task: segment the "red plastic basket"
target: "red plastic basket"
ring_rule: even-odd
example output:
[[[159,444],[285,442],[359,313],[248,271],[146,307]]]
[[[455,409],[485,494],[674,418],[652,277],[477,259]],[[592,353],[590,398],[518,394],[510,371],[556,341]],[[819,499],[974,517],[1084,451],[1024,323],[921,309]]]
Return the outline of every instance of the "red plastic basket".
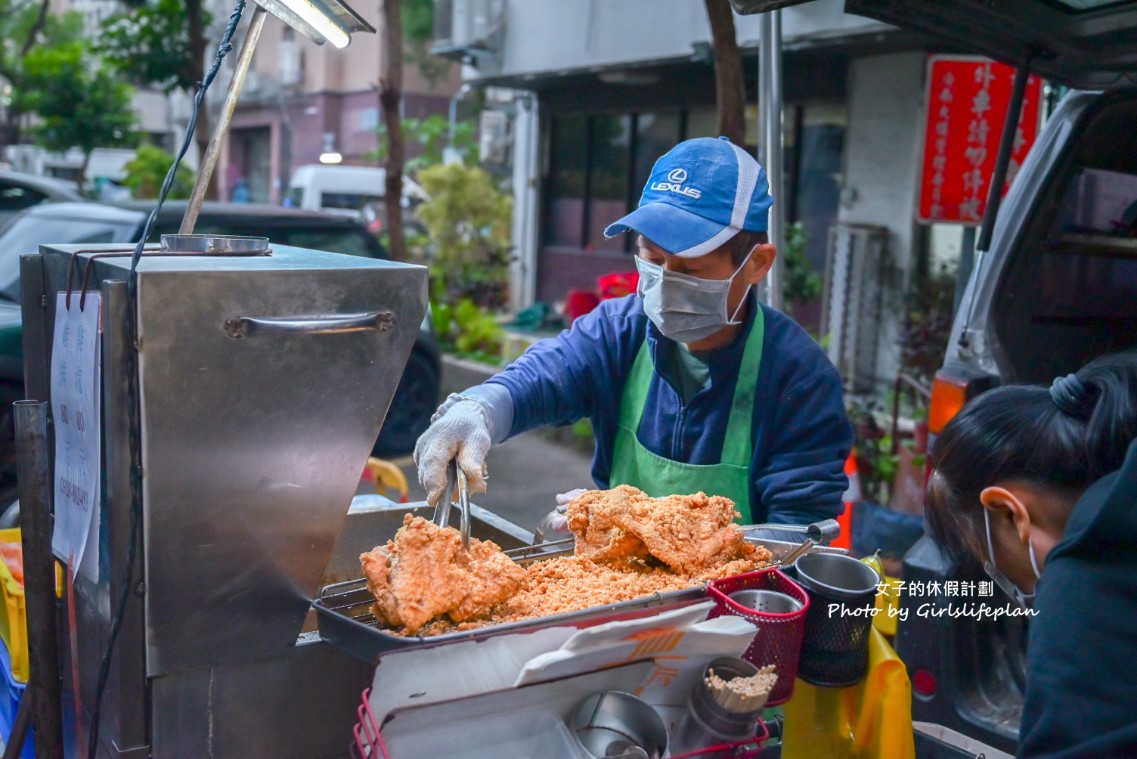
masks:
[[[775,665],[778,679],[767,703],[771,706],[783,703],[792,696],[799,662],[809,598],[805,590],[778,569],[770,568],[713,581],[708,588],[708,593],[717,602],[709,617],[715,617],[730,614],[745,618],[758,626],[758,632],[742,658],[759,667],[770,664]],[[742,606],[729,598],[729,594],[742,590],[775,590],[790,596],[802,604],[802,609],[787,613],[762,612]]]

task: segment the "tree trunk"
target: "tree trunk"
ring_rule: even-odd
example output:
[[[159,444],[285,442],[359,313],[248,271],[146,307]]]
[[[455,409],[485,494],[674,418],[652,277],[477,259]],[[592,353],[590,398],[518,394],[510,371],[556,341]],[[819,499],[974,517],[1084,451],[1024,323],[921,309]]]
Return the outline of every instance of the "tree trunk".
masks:
[[[192,81],[200,83],[205,75],[207,42],[203,23],[202,0],[185,0],[185,5],[191,56],[189,77]],[[207,103],[203,101],[198,117],[195,138],[198,150],[199,165],[204,158],[211,135],[211,126],[212,122]],[[206,199],[218,199],[218,179],[216,171],[211,177],[206,190]],[[191,96],[196,95],[196,87],[194,92],[190,92]]]
[[[25,57],[35,45],[37,38],[42,31],[48,15],[50,0],[41,0],[40,8],[37,17],[29,31],[20,52],[20,58]]]
[[[401,16],[399,0],[382,0],[384,23],[384,51],[381,65],[379,103],[388,142],[385,188],[385,204],[389,254],[392,260],[406,261],[407,255],[401,204],[405,158],[405,146],[400,114],[403,78],[403,46]]]
[[[745,101],[744,79],[740,52],[738,46],[732,11],[728,0],[704,0],[711,29],[718,113],[718,134],[727,137],[737,145],[743,145],[745,141],[744,105]]]
[[[82,165],[81,164],[76,182],[79,189],[82,193],[84,187],[86,174],[87,172],[91,155],[91,150],[84,153]]]

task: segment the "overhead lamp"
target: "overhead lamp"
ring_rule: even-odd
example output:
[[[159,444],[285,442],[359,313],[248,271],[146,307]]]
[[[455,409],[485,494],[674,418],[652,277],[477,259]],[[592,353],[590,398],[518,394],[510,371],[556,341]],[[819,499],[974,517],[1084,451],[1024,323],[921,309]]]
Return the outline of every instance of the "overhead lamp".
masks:
[[[374,28],[347,5],[339,0],[253,0],[262,8],[286,24],[318,44],[329,42],[337,48],[345,48],[350,40],[349,35],[356,31],[375,32]]]
[[[329,42],[337,48],[345,48],[349,43],[351,34],[355,32],[373,33],[377,30],[341,0],[254,0],[256,6],[223,104],[204,156],[179,230],[179,234],[191,234],[228,130],[242,86],[249,70],[254,51],[264,25],[266,13],[273,15],[290,27],[318,44]],[[326,149],[320,160],[324,163],[337,163],[343,160],[341,155]]]

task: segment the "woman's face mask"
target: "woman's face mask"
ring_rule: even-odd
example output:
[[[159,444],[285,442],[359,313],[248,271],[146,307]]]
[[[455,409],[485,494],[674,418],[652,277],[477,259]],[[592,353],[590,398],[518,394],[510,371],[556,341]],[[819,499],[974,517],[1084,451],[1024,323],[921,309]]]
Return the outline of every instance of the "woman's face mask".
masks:
[[[727,280],[706,279],[669,271],[638,256],[635,260],[639,275],[638,294],[643,298],[645,313],[665,337],[689,345],[711,336],[726,326],[741,323],[735,319],[746,298],[745,293],[734,313],[727,315],[729,291],[733,281],[753,253],[753,248],[743,262]]]
[[[988,554],[988,560],[983,562],[983,568],[987,575],[1021,608],[1028,609],[1032,607],[1035,594],[1024,593],[1020,588],[996,567],[990,523],[989,511],[984,508]],[[1041,579],[1032,542],[1028,541],[1028,546],[1030,561],[1036,580]]]

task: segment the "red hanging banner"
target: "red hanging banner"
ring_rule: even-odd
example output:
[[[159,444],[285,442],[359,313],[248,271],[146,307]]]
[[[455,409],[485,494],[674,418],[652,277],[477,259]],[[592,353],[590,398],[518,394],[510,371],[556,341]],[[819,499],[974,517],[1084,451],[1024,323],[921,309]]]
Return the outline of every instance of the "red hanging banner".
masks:
[[[1012,89],[1015,70],[1011,66],[976,57],[933,56],[929,58],[925,140],[918,220],[925,223],[940,222],[976,225],[981,221]],[[1005,193],[1037,135],[1040,123],[1042,87],[1040,78],[1032,75],[1028,80],[1006,181]]]

